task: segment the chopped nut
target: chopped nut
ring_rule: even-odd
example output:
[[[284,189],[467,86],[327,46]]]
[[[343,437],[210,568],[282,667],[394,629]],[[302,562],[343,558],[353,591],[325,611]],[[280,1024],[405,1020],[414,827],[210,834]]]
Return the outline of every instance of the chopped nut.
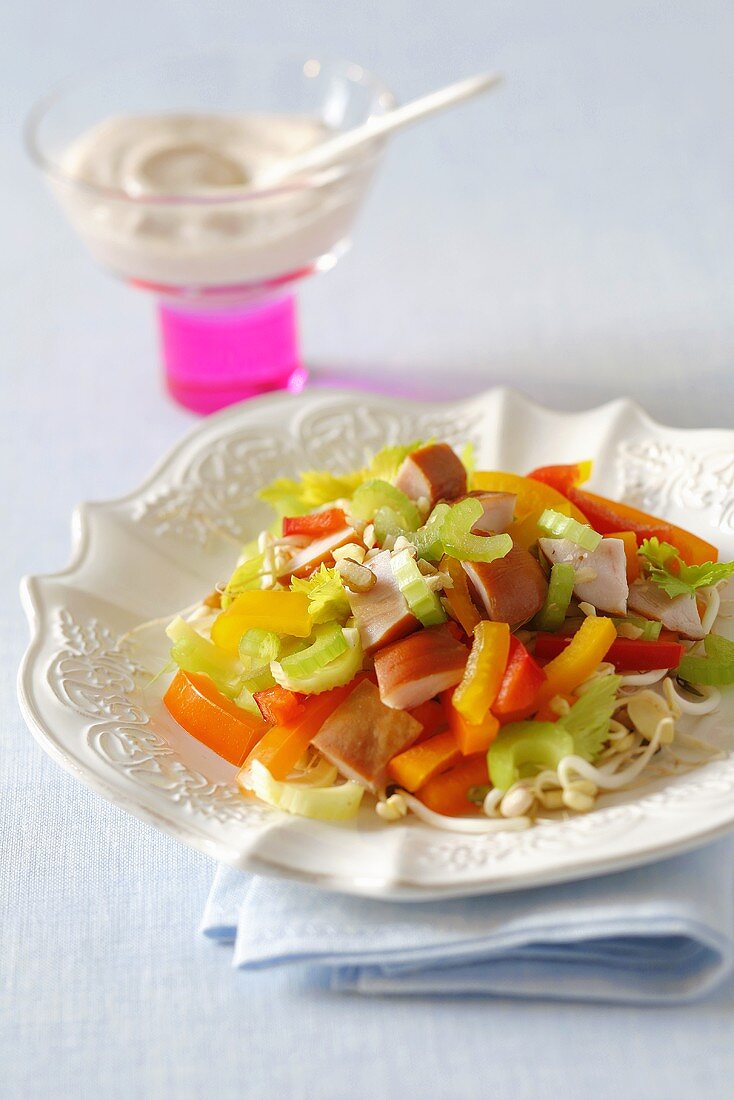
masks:
[[[347,543],[345,546],[339,547],[333,551],[333,556],[336,561],[347,559],[354,561],[360,564],[365,560],[366,551],[364,547],[356,543]]]
[[[375,545],[376,540],[375,537],[374,523],[368,523],[364,529],[362,537],[364,543],[368,550],[372,549]]]
[[[336,562],[336,569],[339,575],[348,588],[355,592],[366,592],[376,584],[376,577],[373,571],[352,560],[344,558]]]
[[[579,608],[585,616],[590,617],[596,617],[596,608],[588,602],[583,601],[579,603]]]
[[[395,553],[404,550],[408,550],[412,557],[417,557],[417,550],[413,543],[411,543],[408,539],[401,535],[395,539],[394,546]]]

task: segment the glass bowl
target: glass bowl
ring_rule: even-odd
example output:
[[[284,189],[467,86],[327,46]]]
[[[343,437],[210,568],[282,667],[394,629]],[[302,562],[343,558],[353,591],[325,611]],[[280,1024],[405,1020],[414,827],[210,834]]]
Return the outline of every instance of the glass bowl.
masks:
[[[301,389],[306,377],[298,347],[293,290],[297,281],[314,272],[330,269],[349,244],[353,223],[365,197],[385,143],[378,139],[343,161],[274,188],[254,190],[248,169],[225,159],[220,130],[231,131],[247,113],[269,158],[278,159],[339,131],[350,129],[394,107],[393,95],[379,79],[355,63],[284,52],[237,48],[184,55],[141,57],[68,82],[33,107],[26,128],[26,142],[33,160],[43,171],[64,212],[96,261],[129,283],[157,294],[167,387],[180,402],[199,411],[209,411],[250,395],[278,388]],[[140,136],[150,116],[175,116],[198,115],[195,144],[168,151],[161,171],[160,146],[148,152]],[[84,141],[93,130],[99,143],[105,140],[105,129],[120,127],[121,115],[131,142],[120,152],[120,141],[106,158]],[[176,170],[192,155],[205,183],[188,192],[176,179]],[[290,120],[287,132],[275,125],[284,115]]]

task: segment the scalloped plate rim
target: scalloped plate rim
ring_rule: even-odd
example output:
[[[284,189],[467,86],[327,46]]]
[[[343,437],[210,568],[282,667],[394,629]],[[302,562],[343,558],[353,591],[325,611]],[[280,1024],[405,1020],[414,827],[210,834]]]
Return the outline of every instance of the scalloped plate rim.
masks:
[[[235,422],[244,410],[287,404],[293,406],[303,405],[304,396],[278,393],[265,395],[224,409],[195,425],[158,460],[136,488],[118,497],[79,503],[72,512],[71,554],[66,567],[55,572],[23,576],[20,583],[21,602],[29,624],[30,639],[18,668],[17,689],[21,712],[36,742],[65,770],[100,795],[132,815],[209,856],[270,877],[294,879],[320,887],[356,895],[412,901],[496,893],[576,880],[639,866],[695,849],[733,830],[734,819],[694,832],[667,845],[656,842],[647,850],[610,856],[602,860],[592,856],[569,867],[549,868],[547,872],[533,871],[531,881],[519,882],[516,874],[437,885],[422,885],[385,876],[359,877],[328,873],[303,872],[232,850],[227,857],[222,845],[208,837],[187,822],[173,822],[136,799],[134,790],[129,793],[79,763],[54,740],[36,709],[32,684],[33,660],[43,643],[42,624],[38,591],[45,583],[66,579],[84,566],[91,545],[88,513],[131,503],[151,489],[181,455],[193,446],[198,437],[212,429],[213,435],[230,421]],[[570,412],[545,406],[516,389],[502,385],[448,403],[459,410],[485,400],[508,398],[548,416],[577,419],[607,412],[610,416],[629,409],[648,430],[694,437],[699,434],[734,447],[734,431],[723,428],[678,428],[654,420],[639,403],[628,397],[619,397],[592,408]],[[368,401],[389,407],[396,399],[355,389],[308,390],[308,396],[318,395],[335,401]],[[416,401],[411,404],[424,410],[441,408],[440,401]],[[397,404],[408,404],[410,399],[400,398]]]

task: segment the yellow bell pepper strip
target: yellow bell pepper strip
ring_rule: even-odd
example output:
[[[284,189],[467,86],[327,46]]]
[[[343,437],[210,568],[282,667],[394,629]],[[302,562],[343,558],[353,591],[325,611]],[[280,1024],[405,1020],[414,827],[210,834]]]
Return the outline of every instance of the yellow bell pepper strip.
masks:
[[[497,697],[507,664],[510,644],[510,629],[508,623],[483,620],[474,629],[474,639],[463,676],[453,695],[452,705],[470,725],[479,725],[484,721]]]
[[[449,692],[444,694],[449,726],[464,757],[487,751],[499,732],[500,722],[493,714],[489,713],[478,723],[470,723],[464,716],[453,704],[451,697],[453,693]]]
[[[388,772],[391,778],[402,787],[411,792],[416,791],[433,777],[459,760],[461,753],[452,731],[446,731],[419,743],[394,757],[388,765]]]
[[[452,557],[445,555],[440,559],[439,570],[448,574],[453,582],[453,588],[445,589],[443,594],[452,615],[464,630],[467,635],[471,636],[481,617],[469,594],[467,575],[460,562]]]
[[[563,495],[551,486],[531,478],[500,471],[476,471],[472,479],[472,485],[475,490],[506,492],[516,494],[515,519],[506,532],[512,537],[513,545],[528,549],[542,534],[538,528],[538,520],[545,509],[551,509],[585,524],[589,522],[583,512]]]
[[[539,709],[555,695],[571,693],[592,674],[603,660],[617,636],[615,625],[610,618],[590,616],[585,619],[580,628],[563,651],[543,668],[547,678],[540,688],[537,703]]]
[[[302,638],[309,637],[313,624],[308,612],[309,601],[305,593],[288,591],[253,590],[243,592],[235,598],[227,609],[218,616],[212,627],[211,638],[214,643],[229,653],[237,654],[240,640],[247,629],[256,628]]]
[[[427,807],[437,813],[449,816],[459,816],[463,814],[476,813],[477,805],[469,800],[468,793],[474,787],[483,786],[488,783],[487,753],[468,757],[447,771],[433,778],[420,789],[417,796]]]

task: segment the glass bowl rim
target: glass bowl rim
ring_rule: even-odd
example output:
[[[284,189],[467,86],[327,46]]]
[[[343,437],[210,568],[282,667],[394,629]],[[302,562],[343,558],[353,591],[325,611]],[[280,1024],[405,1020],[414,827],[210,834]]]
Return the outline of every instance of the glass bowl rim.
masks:
[[[91,195],[136,206],[159,206],[194,205],[215,206],[247,202],[315,190],[348,177],[377,161],[387,140],[377,138],[362,156],[353,161],[326,167],[287,183],[264,189],[228,189],[226,193],[134,195],[122,188],[109,187],[80,179],[64,171],[58,161],[44,153],[39,138],[40,127],[51,109],[69,92],[98,76],[142,60],[180,60],[220,55],[244,55],[260,51],[250,46],[216,46],[195,50],[184,50],[124,57],[109,65],[96,64],[60,81],[32,104],[23,124],[23,140],[29,159],[50,179]],[[280,60],[293,60],[296,67],[303,68],[308,62],[344,69],[347,79],[353,83],[372,87],[386,112],[398,105],[394,93],[381,78],[361,64],[342,57],[321,56],[291,48],[278,54]]]

